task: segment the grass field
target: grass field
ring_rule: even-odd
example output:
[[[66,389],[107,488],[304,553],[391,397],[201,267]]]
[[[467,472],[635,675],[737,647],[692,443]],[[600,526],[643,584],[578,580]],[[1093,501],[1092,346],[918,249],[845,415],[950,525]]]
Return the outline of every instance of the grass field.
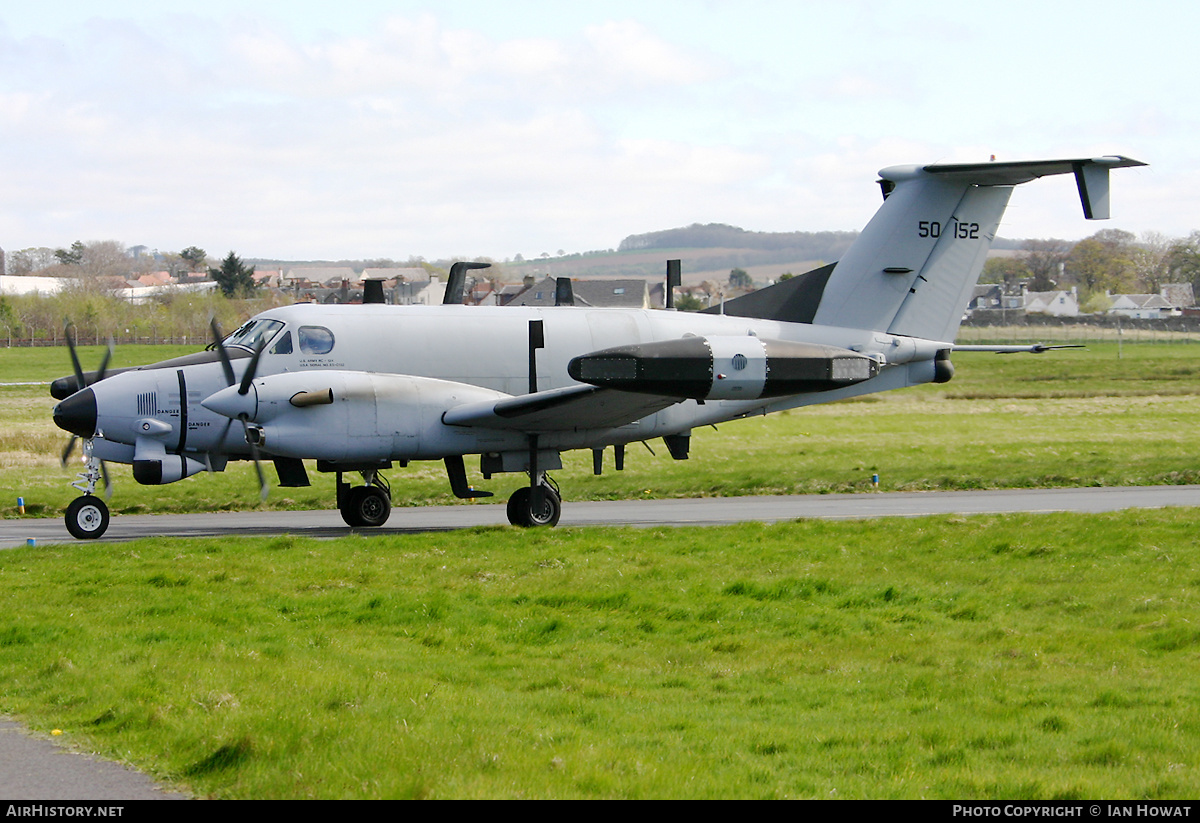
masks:
[[[286,537],[43,547],[0,552],[0,710],[85,747],[131,763],[198,796],[221,798],[473,797],[600,798],[1188,798],[1200,793],[1199,515],[1192,510],[1132,514],[952,517],[698,529],[504,529],[322,541]]]
[[[322,541],[293,537],[49,546],[0,552],[0,711],[88,750],[123,760],[197,796],[220,798],[468,797],[605,798],[1188,798],[1200,795],[1200,511],[1179,510],[1100,515],[944,517],[701,529],[495,529]],[[696,431],[689,462],[631,450],[627,472],[593,478],[585,458],[557,475],[568,499],[865,490],[877,471],[885,489],[1196,482],[1200,362],[1189,345],[1100,345],[1037,357],[959,354],[954,382]],[[56,463],[62,439],[50,423],[44,386],[0,389],[0,495],[22,494],[46,517],[73,495]],[[147,489],[119,476],[114,511],[203,510],[256,505],[251,469]],[[440,465],[392,472],[397,505],[449,500]],[[38,365],[0,350],[4,380],[47,379],[65,372],[56,359]],[[306,497],[273,491],[271,507],[332,505],[332,486],[322,480]]]
[[[1195,457],[1200,449],[1200,367],[1200,348],[1192,344],[1122,346],[1102,344],[1083,350],[1063,350],[1040,356],[961,353],[955,356],[957,375],[951,383],[887,393],[694,431],[690,460],[672,462],[661,442],[650,444],[656,455],[635,444],[628,452],[626,470],[593,477],[589,452],[565,453],[565,470],[556,474],[566,500],[794,493],[821,493],[866,490],[877,472],[884,490],[1191,483],[1200,479]],[[57,516],[77,493],[69,484],[75,474],[61,470],[57,458],[67,438],[50,420],[51,401],[44,386],[0,387],[0,511],[15,518],[17,496],[25,498],[28,516]],[[127,467],[113,467],[114,491],[110,506],[115,514],[249,509],[260,505],[252,466],[236,463],[224,474],[197,476],[165,487],[142,487],[133,482]],[[396,506],[454,503],[441,463],[420,463],[390,472]],[[65,372],[62,349],[0,350],[0,371],[5,381],[48,380]],[[333,476],[309,472],[314,485],[307,489],[273,489],[266,506],[278,509],[334,508]],[[468,460],[471,482],[504,498],[522,482],[517,475],[503,475],[485,483]],[[116,354],[135,364],[179,354],[179,348],[120,347]],[[84,351],[85,364],[99,361],[99,349]]]

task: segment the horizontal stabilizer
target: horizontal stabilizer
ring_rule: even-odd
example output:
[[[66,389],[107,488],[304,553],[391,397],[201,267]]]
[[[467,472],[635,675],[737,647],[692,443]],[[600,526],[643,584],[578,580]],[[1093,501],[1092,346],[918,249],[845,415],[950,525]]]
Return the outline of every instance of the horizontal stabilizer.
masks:
[[[1084,212],[1085,219],[1108,219],[1110,215],[1109,202],[1109,169],[1143,166],[1147,164],[1122,156],[1102,156],[1104,157],[1038,161],[998,162],[967,164],[934,164],[923,167],[926,172],[976,185],[1009,186],[1025,183],[1044,176],[1070,173],[1075,175]]]

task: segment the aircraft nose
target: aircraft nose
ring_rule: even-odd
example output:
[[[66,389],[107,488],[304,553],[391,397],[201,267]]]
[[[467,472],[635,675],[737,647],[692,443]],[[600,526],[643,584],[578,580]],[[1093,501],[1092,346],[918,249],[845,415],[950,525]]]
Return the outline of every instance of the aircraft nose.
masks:
[[[72,395],[56,405],[53,411],[53,418],[56,425],[65,430],[84,438],[89,438],[95,435],[97,420],[97,411],[96,396],[91,388],[87,388]]]

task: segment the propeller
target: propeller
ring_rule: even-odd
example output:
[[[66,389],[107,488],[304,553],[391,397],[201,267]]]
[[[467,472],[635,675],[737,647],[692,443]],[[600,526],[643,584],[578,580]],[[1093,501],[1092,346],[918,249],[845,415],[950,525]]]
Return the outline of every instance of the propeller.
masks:
[[[69,319],[64,321],[64,337],[67,344],[75,378],[75,392],[80,391],[105,379],[110,361],[114,351],[114,341],[110,335],[98,370],[93,373],[91,381],[83,371],[77,350],[73,324]],[[60,460],[62,468],[66,469],[71,456],[79,439],[78,435],[72,434],[63,451]],[[104,484],[106,501],[112,496],[112,485],[104,462],[100,461],[99,465]]]
[[[257,446],[251,436],[246,413],[238,414],[237,419],[242,423],[244,438],[250,448],[260,489],[260,499],[266,501],[269,487],[262,469]],[[213,339],[213,346],[218,353],[227,385],[232,386],[237,383],[228,354],[223,343],[224,336],[221,332],[215,317],[211,317],[210,323]],[[238,386],[238,394],[244,396],[249,392],[266,342],[262,340],[255,348],[242,380]],[[217,442],[223,443],[234,420],[231,416],[227,421]]]

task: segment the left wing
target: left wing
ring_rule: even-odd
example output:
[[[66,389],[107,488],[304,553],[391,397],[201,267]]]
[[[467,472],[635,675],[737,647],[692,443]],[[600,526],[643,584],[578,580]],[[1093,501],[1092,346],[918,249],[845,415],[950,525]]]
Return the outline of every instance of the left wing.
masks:
[[[586,385],[578,385],[528,394],[465,404],[446,411],[441,419],[447,425],[496,429],[535,433],[613,428],[628,424],[680,402],[680,398],[675,398],[627,392]]]

